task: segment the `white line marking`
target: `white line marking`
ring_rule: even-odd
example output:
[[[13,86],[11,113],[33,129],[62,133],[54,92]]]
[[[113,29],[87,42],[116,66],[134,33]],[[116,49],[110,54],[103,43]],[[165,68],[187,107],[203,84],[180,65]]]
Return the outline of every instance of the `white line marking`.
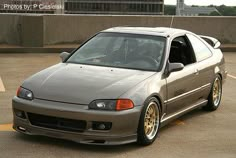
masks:
[[[5,88],[2,80],[0,76],[0,92],[5,92]]]
[[[232,75],[228,74],[228,76],[234,79],[236,79],[236,77]]]

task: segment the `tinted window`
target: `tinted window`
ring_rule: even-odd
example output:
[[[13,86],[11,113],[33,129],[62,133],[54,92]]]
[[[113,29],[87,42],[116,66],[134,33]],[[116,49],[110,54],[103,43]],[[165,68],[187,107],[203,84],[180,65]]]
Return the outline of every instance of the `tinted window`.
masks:
[[[191,43],[196,56],[197,61],[201,61],[211,56],[212,54],[208,47],[200,40],[196,37],[194,35],[188,34],[187,36],[189,39]]]
[[[185,36],[181,36],[176,38],[172,41],[171,46],[169,58],[169,62],[174,63],[182,63],[184,65],[192,64],[192,63],[196,62],[195,56],[190,46],[188,41]]]

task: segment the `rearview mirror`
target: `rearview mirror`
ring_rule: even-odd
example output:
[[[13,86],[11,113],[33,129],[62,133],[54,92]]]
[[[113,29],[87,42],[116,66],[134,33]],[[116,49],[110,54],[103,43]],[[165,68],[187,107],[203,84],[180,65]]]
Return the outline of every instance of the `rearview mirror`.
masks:
[[[63,63],[65,61],[70,54],[71,53],[66,52],[62,52],[60,55],[60,57]]]
[[[170,74],[172,72],[181,71],[184,67],[185,66],[181,63],[169,63],[168,70]]]

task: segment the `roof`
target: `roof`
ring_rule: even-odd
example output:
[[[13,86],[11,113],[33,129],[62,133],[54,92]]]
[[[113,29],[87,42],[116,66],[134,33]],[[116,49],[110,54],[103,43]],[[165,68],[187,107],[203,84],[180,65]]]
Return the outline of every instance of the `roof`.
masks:
[[[140,34],[151,35],[155,35],[167,37],[168,36],[172,36],[174,34],[184,32],[188,32],[185,30],[177,29],[173,28],[163,27],[113,27],[115,28],[110,28],[106,30],[102,31],[103,32],[109,32],[126,33]]]

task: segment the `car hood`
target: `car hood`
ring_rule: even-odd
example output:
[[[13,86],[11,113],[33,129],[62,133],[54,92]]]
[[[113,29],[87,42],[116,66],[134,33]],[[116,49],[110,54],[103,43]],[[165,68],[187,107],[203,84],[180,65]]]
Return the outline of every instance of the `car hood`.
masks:
[[[145,71],[106,67],[85,65],[62,63],[60,63],[44,70],[32,76],[25,81],[22,86],[32,91],[35,98],[48,100],[55,101],[72,103],[81,104],[88,104],[92,101],[98,99],[117,99],[121,95],[136,85],[154,74],[156,72],[151,72]]]

